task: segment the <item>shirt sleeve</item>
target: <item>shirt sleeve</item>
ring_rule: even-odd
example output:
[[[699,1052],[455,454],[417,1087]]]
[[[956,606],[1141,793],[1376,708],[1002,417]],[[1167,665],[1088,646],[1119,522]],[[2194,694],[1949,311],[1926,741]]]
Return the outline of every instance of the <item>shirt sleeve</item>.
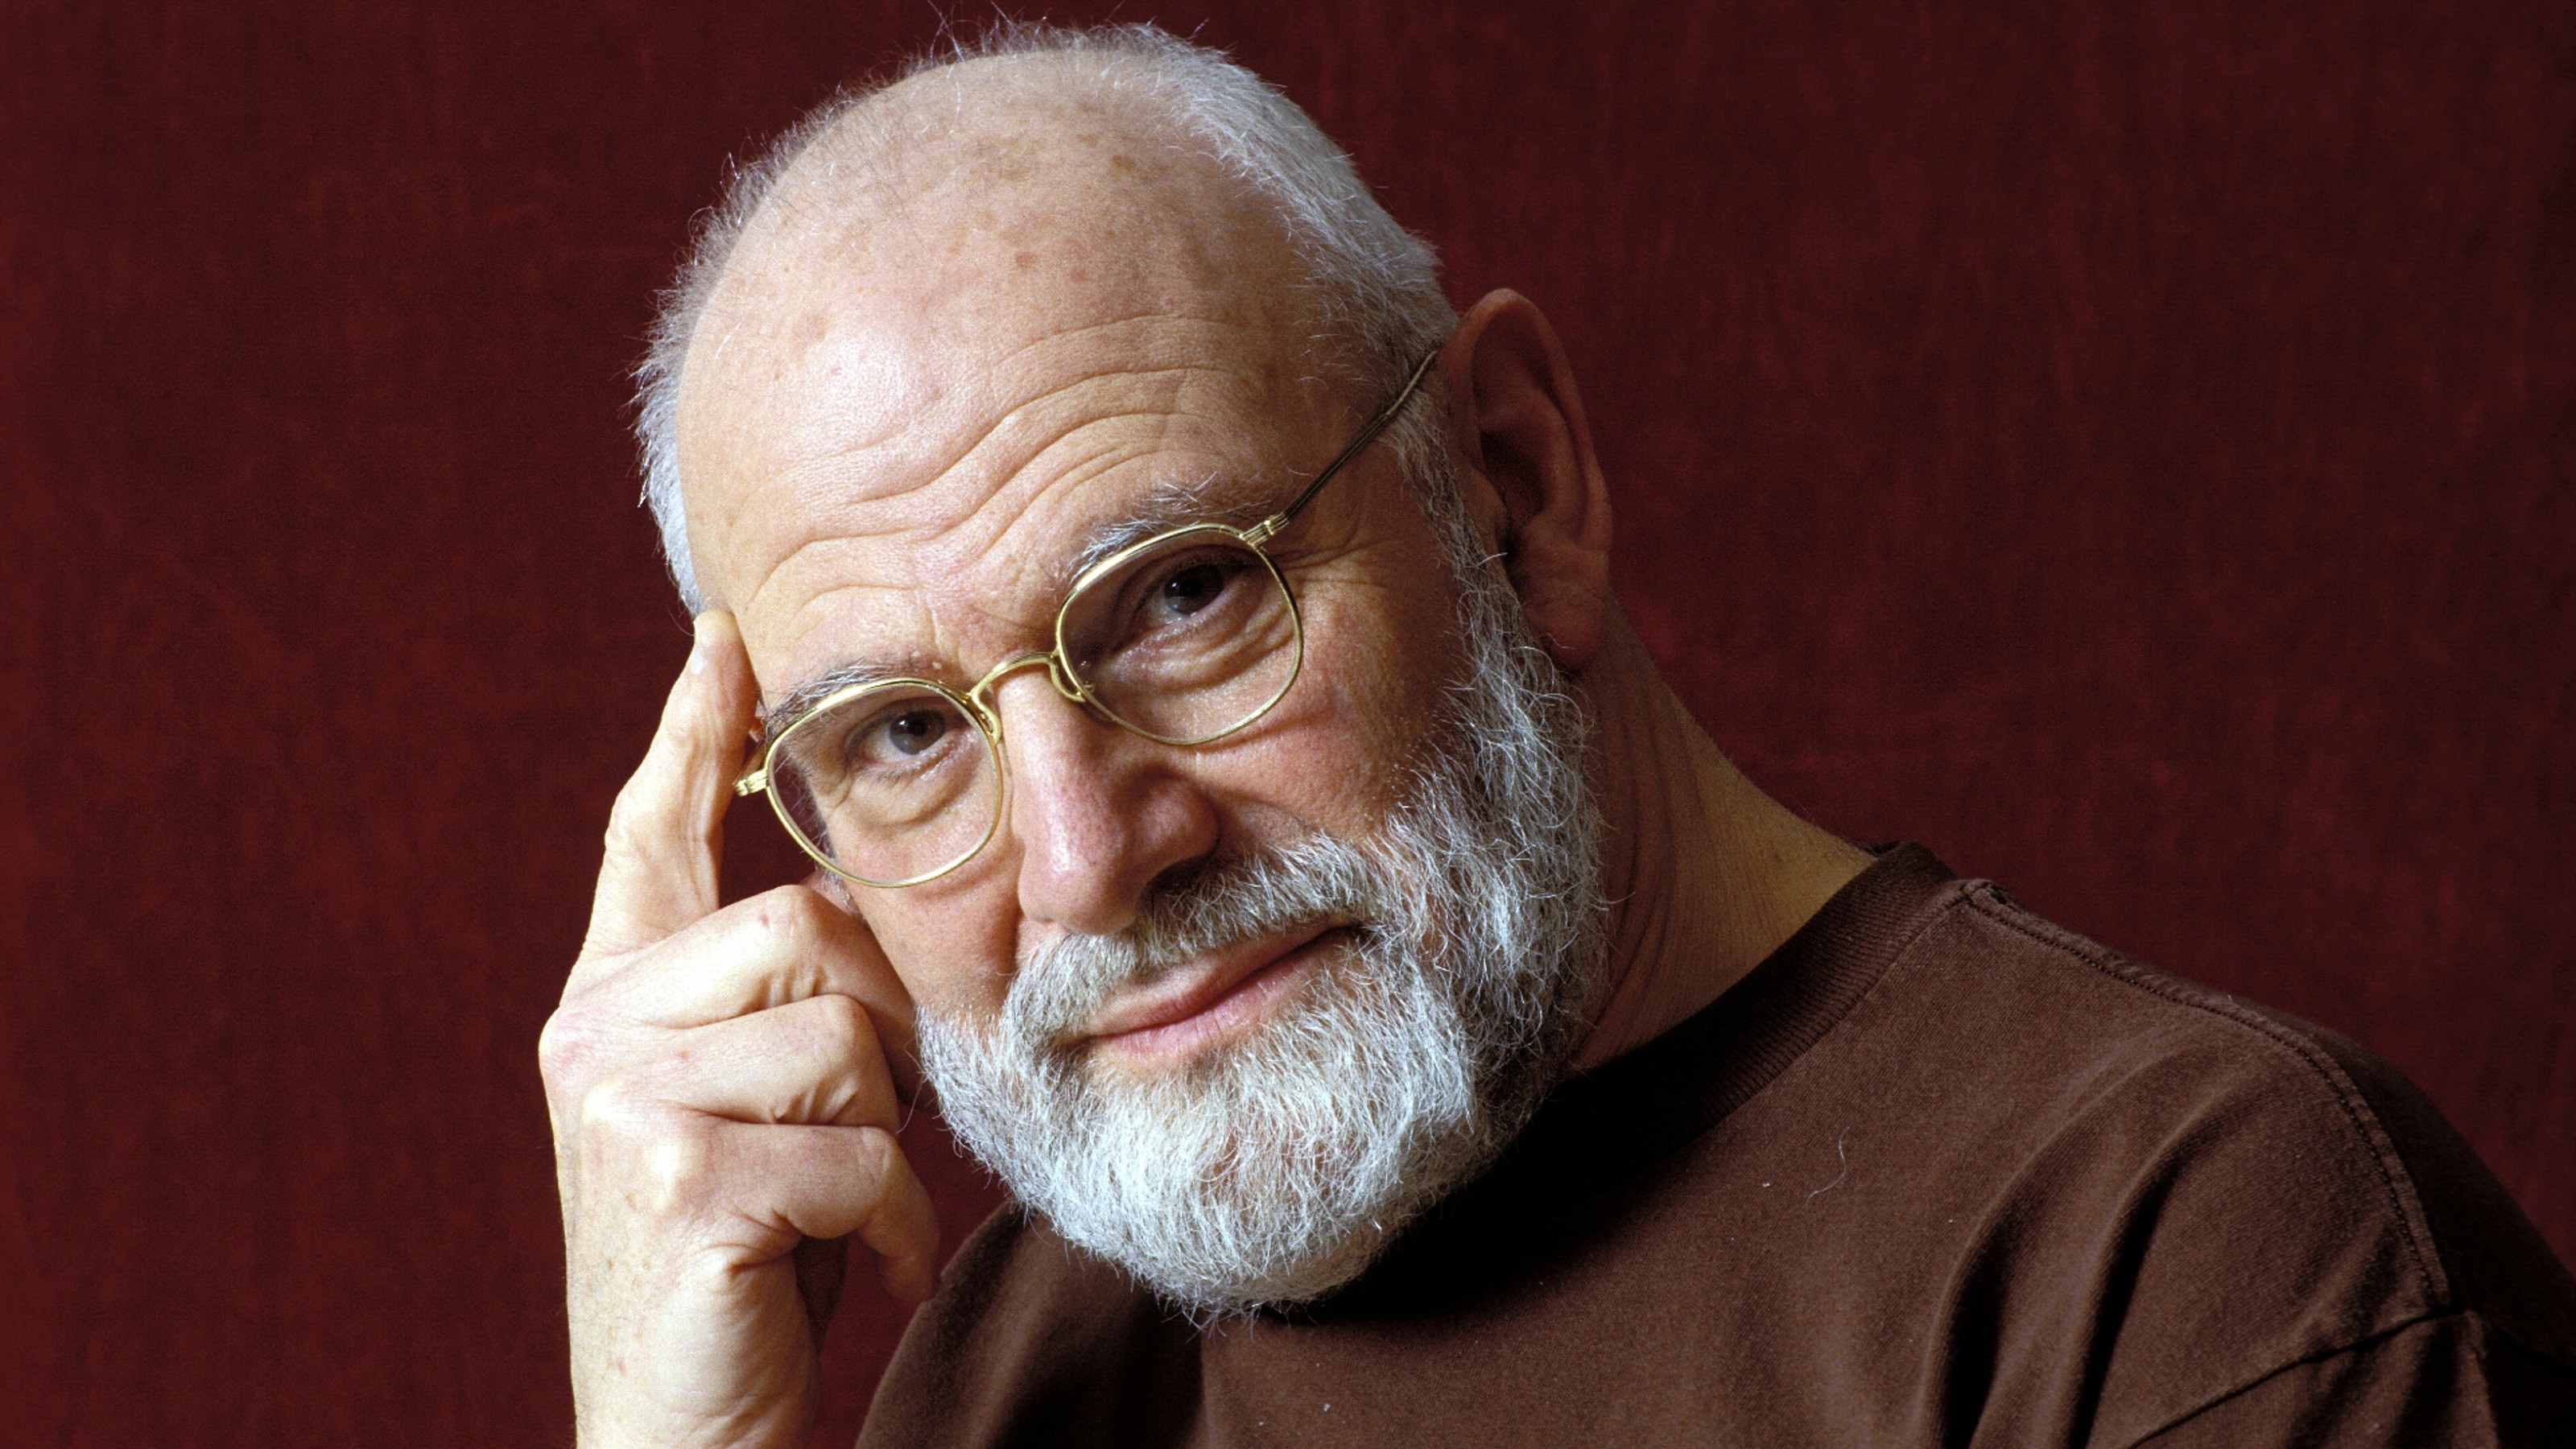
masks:
[[[2137,1449],[2245,1449],[2249,1446],[2296,1446],[2300,1449],[2361,1449],[2365,1446],[2443,1446],[2448,1449],[2521,1449],[2525,1446],[2576,1445],[2576,1371],[2532,1351],[2469,1311],[2425,1319],[2335,1353],[2284,1367],[2140,1440]]]

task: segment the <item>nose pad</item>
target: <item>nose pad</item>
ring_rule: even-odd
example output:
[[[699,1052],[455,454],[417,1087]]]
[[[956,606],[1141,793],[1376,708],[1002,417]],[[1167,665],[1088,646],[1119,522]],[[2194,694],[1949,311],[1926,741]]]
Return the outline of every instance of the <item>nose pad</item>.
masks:
[[[1002,738],[1003,729],[996,691],[1009,676],[1035,666],[1044,666],[1048,679],[1059,695],[1097,717],[1099,712],[1089,701],[1057,652],[1032,652],[1010,657],[998,663],[968,690],[966,696],[982,717],[982,721],[998,745]]]

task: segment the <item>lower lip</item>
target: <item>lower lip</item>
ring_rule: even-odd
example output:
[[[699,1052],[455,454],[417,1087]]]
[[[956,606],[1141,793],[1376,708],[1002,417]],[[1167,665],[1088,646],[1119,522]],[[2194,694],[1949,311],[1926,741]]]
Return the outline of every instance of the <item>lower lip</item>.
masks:
[[[1250,1030],[1299,988],[1326,951],[1347,933],[1338,929],[1326,932],[1249,975],[1195,1013],[1175,1021],[1096,1038],[1094,1045],[1133,1060],[1162,1062],[1194,1056]]]

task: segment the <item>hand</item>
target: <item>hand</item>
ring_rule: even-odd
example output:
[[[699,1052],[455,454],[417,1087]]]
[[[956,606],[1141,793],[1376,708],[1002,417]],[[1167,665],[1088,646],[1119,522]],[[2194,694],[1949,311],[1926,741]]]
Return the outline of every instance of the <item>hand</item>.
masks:
[[[648,753],[613,809],[588,939],[539,1045],[565,1214],[572,1376],[582,1445],[805,1445],[819,1402],[817,1347],[837,1293],[847,1235],[874,1251],[887,1289],[917,1302],[935,1287],[937,1227],[928,1197],[895,1143],[898,1108],[880,1033],[909,1034],[910,1002],[866,927],[809,888],[791,885],[718,909],[721,822],[757,701],[748,661],[730,616],[712,612],[697,620],[697,641]]]

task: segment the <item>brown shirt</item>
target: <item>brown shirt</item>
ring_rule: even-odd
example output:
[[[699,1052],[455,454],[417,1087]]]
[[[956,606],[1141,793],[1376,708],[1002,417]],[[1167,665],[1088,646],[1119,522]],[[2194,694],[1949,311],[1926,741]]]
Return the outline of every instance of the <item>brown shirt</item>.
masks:
[[[1316,1307],[1195,1332],[1107,1267],[1008,1205],[969,1240],[907,1335],[873,1405],[862,1445],[2357,1445],[2576,1445],[2576,1283],[2463,1142],[2395,1070],[2333,1035],[2148,969],[2035,918],[1990,884],[1957,880],[1921,847],[1895,848],[1720,1000],[1651,1044],[1561,1087],[1497,1168],[1434,1209],[1363,1279]]]

